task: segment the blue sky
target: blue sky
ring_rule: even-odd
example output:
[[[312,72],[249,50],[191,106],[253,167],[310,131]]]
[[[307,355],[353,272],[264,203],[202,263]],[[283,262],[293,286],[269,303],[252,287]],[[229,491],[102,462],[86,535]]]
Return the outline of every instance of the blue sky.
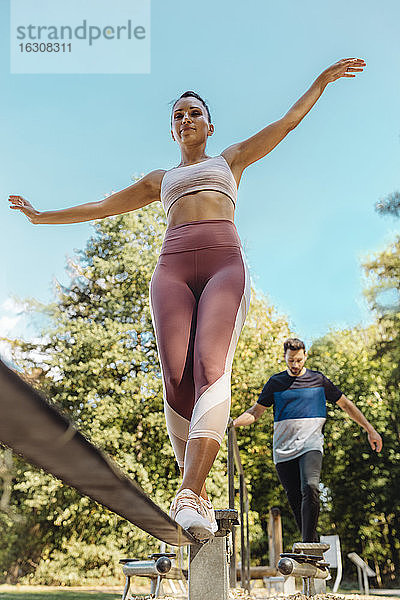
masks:
[[[131,176],[177,165],[181,157],[169,133],[170,101],[191,88],[208,100],[216,130],[208,145],[208,154],[215,155],[234,142],[244,139],[283,115],[326,67],[344,57],[362,57],[368,64],[361,75],[332,82],[303,122],[271,153],[246,170],[240,184],[236,223],[246,252],[254,284],[280,312],[287,315],[295,332],[309,343],[331,329],[367,323],[370,316],[363,298],[362,259],[383,248],[395,235],[397,223],[374,212],[374,203],[399,188],[400,127],[398,122],[400,45],[398,41],[399,0],[303,1],[286,1],[255,0],[246,4],[224,0],[154,2],[151,7],[151,74],[129,75],[10,75],[9,24],[9,1],[0,0],[0,108],[1,122],[0,155],[1,219],[0,335],[33,337],[35,330],[18,312],[11,296],[36,298],[42,302],[53,300],[52,283],[53,277],[66,284],[65,258],[84,246],[93,229],[90,224],[33,226],[23,215],[8,208],[8,194],[22,194],[39,210],[57,209],[100,199],[131,184]]]

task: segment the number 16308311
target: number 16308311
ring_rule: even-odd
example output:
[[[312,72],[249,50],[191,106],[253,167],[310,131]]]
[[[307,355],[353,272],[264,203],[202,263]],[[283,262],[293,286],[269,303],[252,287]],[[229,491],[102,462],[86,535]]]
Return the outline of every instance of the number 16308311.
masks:
[[[69,54],[72,50],[72,44],[70,43],[46,42],[36,43],[29,42],[19,44],[20,52],[26,52],[24,53],[35,52],[39,52],[43,53],[45,52],[52,53],[52,52],[56,53],[60,52],[63,53],[68,52]]]

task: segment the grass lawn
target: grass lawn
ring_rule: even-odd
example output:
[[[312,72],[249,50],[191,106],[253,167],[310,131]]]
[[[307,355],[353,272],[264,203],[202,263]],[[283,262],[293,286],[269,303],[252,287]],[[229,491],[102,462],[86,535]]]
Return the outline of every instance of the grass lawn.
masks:
[[[89,600],[93,600],[93,595],[98,600],[121,600],[121,591],[103,591],[95,589],[80,590],[64,588],[60,588],[40,586],[18,586],[0,585],[0,600]],[[145,599],[145,594],[141,594],[137,596]]]

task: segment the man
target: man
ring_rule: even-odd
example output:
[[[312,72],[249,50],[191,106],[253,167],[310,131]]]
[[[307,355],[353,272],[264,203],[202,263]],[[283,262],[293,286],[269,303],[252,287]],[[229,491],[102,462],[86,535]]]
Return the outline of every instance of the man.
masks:
[[[316,531],[319,513],[319,481],[322,462],[323,444],[323,429],[326,419],[326,403],[336,404],[367,432],[369,442],[372,449],[378,452],[382,450],[382,441],[381,437],[357,407],[326,377],[322,373],[308,369],[304,366],[307,356],[304,343],[296,338],[290,338],[284,342],[284,354],[287,370],[273,375],[264,386],[257,402],[232,422],[235,427],[250,425],[262,416],[267,407],[273,406],[274,414],[273,457],[278,476],[284,488],[304,542],[318,542]]]

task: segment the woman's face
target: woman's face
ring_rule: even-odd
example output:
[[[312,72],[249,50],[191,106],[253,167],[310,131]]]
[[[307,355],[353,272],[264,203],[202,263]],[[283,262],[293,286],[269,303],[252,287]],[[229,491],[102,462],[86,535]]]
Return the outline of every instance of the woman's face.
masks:
[[[213,125],[209,123],[206,109],[199,99],[192,97],[186,97],[178,100],[173,109],[172,114],[172,124],[171,133],[174,140],[180,145],[198,145],[205,142],[208,136],[213,134],[214,129]]]

